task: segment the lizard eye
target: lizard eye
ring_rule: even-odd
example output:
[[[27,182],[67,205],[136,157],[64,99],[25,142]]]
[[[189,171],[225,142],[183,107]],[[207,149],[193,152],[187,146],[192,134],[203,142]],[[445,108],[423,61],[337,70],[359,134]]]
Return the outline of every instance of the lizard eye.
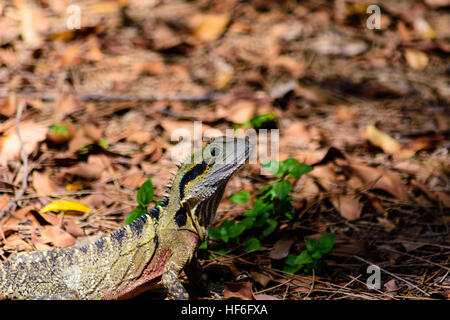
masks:
[[[211,147],[210,153],[212,157],[215,157],[218,153],[219,155],[219,151],[218,148],[213,147],[212,149]]]

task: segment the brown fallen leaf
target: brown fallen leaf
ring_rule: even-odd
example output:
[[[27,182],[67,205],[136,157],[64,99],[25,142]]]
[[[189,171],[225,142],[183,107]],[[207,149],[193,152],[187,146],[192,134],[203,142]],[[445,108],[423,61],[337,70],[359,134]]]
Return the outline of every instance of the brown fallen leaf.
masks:
[[[252,286],[251,282],[225,282],[224,285],[223,295],[225,299],[236,298],[243,300],[255,300],[252,290]]]
[[[13,116],[16,112],[17,103],[15,102],[16,98],[12,95],[6,99],[1,99],[0,102],[0,114],[8,118]]]
[[[47,225],[39,228],[38,229],[40,233],[40,238],[46,243],[51,243],[58,247],[66,247],[74,245],[76,240],[72,235],[67,232],[56,226],[51,225]]]
[[[423,52],[417,50],[407,49],[405,52],[405,57],[408,63],[411,68],[417,70],[421,70],[425,68],[428,64],[429,60],[428,56]]]
[[[225,117],[225,119],[231,122],[241,124],[246,122],[253,118],[253,117],[255,113],[255,106],[254,102],[247,100],[238,100],[238,101],[234,103],[231,107],[232,108],[227,109],[227,114]]]
[[[165,71],[165,66],[163,61],[158,61],[154,60],[156,61],[146,61],[134,62],[133,67],[134,71],[138,74],[159,75],[163,74]]]
[[[52,213],[44,213],[42,212],[40,213],[36,211],[33,211],[33,213],[36,217],[38,215],[42,218],[47,222],[54,226],[60,226],[62,222],[62,218]]]
[[[399,290],[399,288],[396,283],[396,280],[394,279],[392,279],[390,280],[384,284],[384,289],[385,287],[386,292],[393,293]]]
[[[6,240],[3,249],[9,251],[14,251],[16,250],[20,252],[21,251],[30,251],[33,249],[31,245],[22,239],[20,235],[18,234],[13,234],[6,238]]]
[[[334,108],[333,112],[333,116],[339,120],[344,121],[348,121],[352,120],[357,117],[358,113],[358,112],[357,108],[348,106],[346,105],[338,105]]]
[[[272,295],[262,294],[259,294],[255,295],[255,300],[282,300]]]
[[[346,218],[348,220],[354,220],[360,217],[363,206],[359,199],[354,196],[347,195],[343,194],[338,194],[337,195],[333,195],[330,199],[334,207],[338,210],[342,217]]]
[[[45,140],[48,130],[47,126],[37,123],[33,121],[23,121],[19,126],[20,133],[24,146],[24,148],[29,155],[37,148],[39,142]],[[19,159],[21,146],[19,139],[17,135],[15,126],[6,132],[6,134],[0,139],[0,165],[6,166],[8,160]]]
[[[429,149],[431,149],[437,146],[440,142],[444,140],[444,136],[422,136],[410,140],[406,142],[403,148],[407,150],[410,150],[414,152],[414,153],[420,150]]]
[[[396,228],[396,225],[391,221],[385,218],[381,217],[377,217],[377,220],[380,226],[384,228],[386,231],[390,232]]]
[[[69,233],[76,238],[83,236],[85,236],[85,234],[83,230],[75,221],[71,220],[65,220],[63,224],[65,230]]]
[[[148,131],[137,131],[131,134],[132,135],[127,136],[126,141],[130,142],[134,142],[137,144],[141,145],[145,145],[150,142],[151,137],[151,133]]]
[[[234,73],[234,68],[224,60],[219,58],[214,59],[215,71],[215,78],[214,85],[217,90],[218,90],[222,89],[227,86],[233,77]]]
[[[250,274],[253,280],[257,282],[264,288],[266,287],[269,282],[272,278],[269,275],[259,272],[252,271]]]
[[[64,170],[64,172],[87,180],[97,180],[101,177],[102,171],[105,169],[101,167],[95,167],[88,163],[80,163],[69,169]]]
[[[387,134],[381,131],[374,126],[369,124],[364,130],[362,134],[364,138],[368,140],[372,144],[381,148],[385,152],[392,155],[397,153],[401,150],[401,146],[399,142],[394,139]]]
[[[50,179],[49,175],[51,171],[48,167],[45,171],[41,173],[37,171],[33,171],[32,176],[32,183],[33,187],[39,195],[40,194],[44,194],[49,195],[53,194],[57,192],[58,188],[51,178]]]
[[[277,241],[276,241],[269,254],[269,257],[273,259],[278,260],[282,259],[288,256],[290,248],[294,242],[294,239],[281,239]]]
[[[215,40],[221,36],[225,30],[230,18],[227,14],[198,14],[191,17],[191,22],[194,27],[193,35],[202,42],[207,42]]]
[[[407,194],[407,189],[403,183],[399,174],[395,172],[391,171],[383,170],[385,169],[371,167],[359,164],[354,164],[350,165],[343,165],[352,171],[356,175],[365,183],[366,187],[370,187],[370,189],[381,189],[391,194],[399,199],[406,202],[409,198]]]

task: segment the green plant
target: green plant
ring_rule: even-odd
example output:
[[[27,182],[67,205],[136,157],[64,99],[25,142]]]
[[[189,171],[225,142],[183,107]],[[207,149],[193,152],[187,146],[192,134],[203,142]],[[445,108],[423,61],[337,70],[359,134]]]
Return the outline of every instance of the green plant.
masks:
[[[292,189],[292,184],[286,177],[297,178],[313,169],[313,168],[292,158],[280,162],[271,160],[261,164],[262,167],[279,179],[279,180],[262,188],[256,193],[257,197],[251,208],[244,213],[242,219],[225,220],[216,228],[211,228],[209,232],[209,236],[216,239],[220,239],[225,243],[225,248],[219,249],[219,252],[226,252],[230,248],[232,244],[239,244],[244,241],[244,248],[247,252],[260,249],[260,241],[272,233],[278,225],[278,220],[281,218],[291,219],[293,208],[291,204],[291,198],[289,194]],[[251,198],[249,191],[241,191],[231,196],[229,200],[239,204],[246,204]]]
[[[153,201],[154,195],[154,189],[151,178],[149,178],[140,186],[137,192],[136,201],[137,199],[138,206],[127,215],[125,222],[127,225],[133,222],[133,221],[146,214],[148,205]]]
[[[68,137],[69,135],[69,128],[67,124],[62,123],[60,124],[55,124],[50,126],[50,130],[65,137]]]
[[[334,234],[328,234],[323,236],[316,241],[309,239],[305,239],[306,245],[306,250],[301,252],[299,255],[288,255],[284,262],[285,262],[284,270],[291,273],[295,273],[303,268],[306,273],[310,273],[313,269],[316,271],[320,270],[323,267],[324,263],[322,259],[323,256],[331,251],[334,244],[335,236]]]
[[[272,112],[268,112],[270,113],[266,113],[258,115],[257,115],[251,119],[241,124],[235,124],[234,127],[235,129],[240,128],[247,128],[252,127],[256,129],[261,127],[264,123],[274,120],[276,117],[274,113]]]

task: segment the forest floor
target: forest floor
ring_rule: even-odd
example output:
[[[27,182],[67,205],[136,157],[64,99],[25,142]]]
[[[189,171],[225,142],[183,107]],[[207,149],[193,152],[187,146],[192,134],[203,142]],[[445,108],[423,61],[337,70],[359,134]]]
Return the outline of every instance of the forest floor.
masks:
[[[312,171],[298,178],[291,178],[292,218],[277,218],[277,228],[261,241],[261,248],[247,253],[240,245],[227,252],[202,249],[199,254],[204,269],[211,281],[211,298],[272,299],[450,299],[450,210],[449,151],[450,55],[449,2],[445,0],[405,0],[389,1],[365,0],[204,1],[159,0],[75,1],[67,12],[68,1],[55,0],[1,1],[0,7],[0,261],[4,261],[15,251],[45,250],[91,242],[123,226],[126,216],[136,205],[137,188],[151,176],[157,201],[163,197],[166,183],[177,166],[170,156],[176,144],[172,137],[179,129],[194,130],[193,121],[201,121],[203,132],[212,128],[222,130],[247,123],[259,115],[274,114],[274,119],[261,123],[259,129],[279,129],[279,160],[291,158],[315,167]],[[258,190],[277,179],[261,173],[259,164],[248,164],[230,181],[214,221],[215,228],[228,219],[239,219],[251,206]],[[322,258],[327,267],[317,272],[289,274],[283,271],[285,257],[305,251],[305,239],[316,239],[330,233],[336,234],[333,249]],[[89,211],[41,212],[42,207],[56,200],[74,200],[89,207]],[[245,205],[229,202],[230,196],[242,190],[248,190],[253,198]],[[379,287],[368,289],[371,264],[382,273]],[[376,22],[376,11],[366,12],[370,4],[380,9],[380,28],[368,28]],[[28,155],[24,161],[21,145]]]

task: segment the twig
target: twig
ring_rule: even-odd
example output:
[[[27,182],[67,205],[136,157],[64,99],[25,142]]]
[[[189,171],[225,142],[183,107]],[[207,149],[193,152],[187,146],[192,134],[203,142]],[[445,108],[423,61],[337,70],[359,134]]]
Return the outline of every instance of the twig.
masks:
[[[408,254],[408,253],[398,251],[394,249],[385,247],[381,247],[381,249],[386,250],[403,255],[419,260],[423,261],[435,266],[439,267],[448,271],[450,271],[450,268],[439,264],[434,262],[427,259]]]
[[[189,101],[194,102],[214,100],[223,98],[226,94],[217,92],[210,92],[202,94],[181,93],[165,94],[112,94],[114,93],[96,94],[90,93],[84,94],[74,93],[73,95],[80,100],[89,101],[126,101],[124,102],[133,101],[162,101],[166,100],[173,101]],[[36,92],[29,92],[23,91],[14,93],[18,96],[35,99],[39,99],[47,101],[53,101],[57,99],[58,95],[50,92],[44,92],[40,93]],[[0,96],[1,98],[9,96],[9,92],[5,90],[0,90]]]
[[[272,290],[282,286],[286,284],[287,284],[293,280],[294,279],[290,279],[284,282],[269,288],[264,289],[256,292],[254,292],[254,294],[258,294],[269,291],[270,290]]]
[[[385,269],[378,266],[380,269],[381,270],[387,274],[401,281],[402,281],[415,288],[427,296],[429,296],[431,295],[421,289],[417,286],[410,282],[386,270]],[[355,258],[369,265],[376,265],[358,256],[354,255]]]
[[[22,186],[16,194],[15,198],[10,201],[4,210],[0,211],[0,218],[4,216],[5,213],[12,209],[16,202],[19,201],[25,192],[28,186],[28,155],[24,147],[24,144],[20,132],[20,121],[24,107],[25,107],[26,103],[22,100],[19,104],[17,108],[15,125],[16,129],[16,133],[20,144],[21,155],[23,166],[23,171]]]

